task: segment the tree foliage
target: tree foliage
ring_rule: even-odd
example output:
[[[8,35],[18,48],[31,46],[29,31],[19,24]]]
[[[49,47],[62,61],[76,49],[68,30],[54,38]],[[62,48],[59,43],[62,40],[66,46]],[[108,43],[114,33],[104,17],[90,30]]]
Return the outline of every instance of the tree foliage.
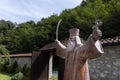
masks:
[[[111,37],[120,36],[120,1],[118,0],[85,0],[79,5],[72,9],[66,9],[62,11],[60,15],[54,14],[49,17],[45,18],[43,18],[39,21],[36,24],[34,21],[30,21],[19,24],[16,28],[15,25],[15,24],[10,21],[0,20],[0,44],[5,45],[6,47],[10,52],[11,53],[18,53],[31,52],[35,49],[40,48],[46,44],[55,40],[55,33],[57,24],[60,19],[62,19],[59,30],[59,38],[60,40],[65,39],[69,36],[68,30],[73,27],[79,28],[80,30],[80,37],[84,38],[82,39],[87,39],[87,38],[90,34],[92,30],[91,28],[94,23],[94,21],[97,19],[101,19],[99,20],[103,21],[103,25],[101,28],[101,29],[103,33],[103,37],[101,38],[106,38]]]

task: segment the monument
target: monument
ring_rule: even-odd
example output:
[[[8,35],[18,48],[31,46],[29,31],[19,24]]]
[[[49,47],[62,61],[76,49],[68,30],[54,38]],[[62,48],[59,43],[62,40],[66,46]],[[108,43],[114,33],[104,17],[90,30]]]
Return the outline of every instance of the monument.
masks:
[[[79,36],[79,29],[75,28],[70,29],[69,32],[70,34],[69,39],[67,45],[68,46],[63,45],[58,39],[57,37],[55,41],[56,45],[56,55],[64,59],[65,59],[65,65],[64,76],[64,80],[90,80],[89,74],[88,63],[88,59],[93,59],[99,57],[104,53],[103,49],[99,40],[102,35],[102,33],[100,29],[99,30],[99,26],[103,25],[102,24],[102,22],[98,20],[96,20],[95,23],[96,24],[92,27],[93,31],[91,35],[89,37],[85,43],[82,43]]]

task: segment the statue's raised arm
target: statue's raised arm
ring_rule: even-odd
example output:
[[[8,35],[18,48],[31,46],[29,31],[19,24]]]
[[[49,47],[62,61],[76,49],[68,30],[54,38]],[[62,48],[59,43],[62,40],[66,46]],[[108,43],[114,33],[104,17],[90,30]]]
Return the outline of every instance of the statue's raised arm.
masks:
[[[100,39],[101,36],[102,38],[102,33],[100,29],[99,28],[102,24],[103,23],[99,20],[97,20],[96,19],[95,24],[92,28],[93,30],[92,34],[92,38],[96,41]]]
[[[82,55],[82,57],[90,58],[91,59],[96,58],[102,55],[104,51],[103,50],[102,45],[101,47],[101,42],[99,40],[101,36],[102,38],[102,33],[100,29],[99,28],[102,24],[103,23],[99,20],[97,20],[95,21],[95,25],[93,25],[92,30],[93,28],[93,32],[92,33],[87,40],[83,47],[83,51],[84,49],[86,51],[86,55],[84,52]]]

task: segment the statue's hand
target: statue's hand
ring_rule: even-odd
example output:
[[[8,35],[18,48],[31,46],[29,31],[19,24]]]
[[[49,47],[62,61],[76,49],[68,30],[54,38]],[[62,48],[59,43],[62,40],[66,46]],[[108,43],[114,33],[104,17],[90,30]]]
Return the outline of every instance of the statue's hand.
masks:
[[[60,43],[60,41],[59,40],[55,40],[55,43]]]
[[[99,28],[100,25],[101,27],[102,23],[100,20],[96,20],[95,23],[96,24],[92,27],[93,31],[92,35],[94,39],[94,40],[98,40],[102,35],[102,33],[100,29]]]
[[[99,28],[102,24],[103,23],[99,20],[97,20],[96,19],[95,24],[92,28],[94,30],[95,29],[99,29]]]
[[[99,27],[100,25],[101,27],[102,23],[100,20],[96,20],[95,23],[95,25]]]

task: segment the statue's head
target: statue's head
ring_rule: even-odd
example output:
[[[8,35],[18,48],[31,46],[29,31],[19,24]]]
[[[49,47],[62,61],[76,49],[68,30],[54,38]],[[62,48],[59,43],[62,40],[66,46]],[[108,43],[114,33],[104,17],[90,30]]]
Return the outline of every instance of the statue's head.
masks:
[[[73,49],[77,46],[75,45],[79,45],[82,44],[80,39],[79,36],[79,29],[77,28],[73,28],[69,30],[70,35],[69,38],[67,45],[67,49],[65,50],[70,51],[75,50]]]
[[[79,29],[77,28],[73,28],[69,30],[70,36],[70,37],[73,36],[79,36]]]

